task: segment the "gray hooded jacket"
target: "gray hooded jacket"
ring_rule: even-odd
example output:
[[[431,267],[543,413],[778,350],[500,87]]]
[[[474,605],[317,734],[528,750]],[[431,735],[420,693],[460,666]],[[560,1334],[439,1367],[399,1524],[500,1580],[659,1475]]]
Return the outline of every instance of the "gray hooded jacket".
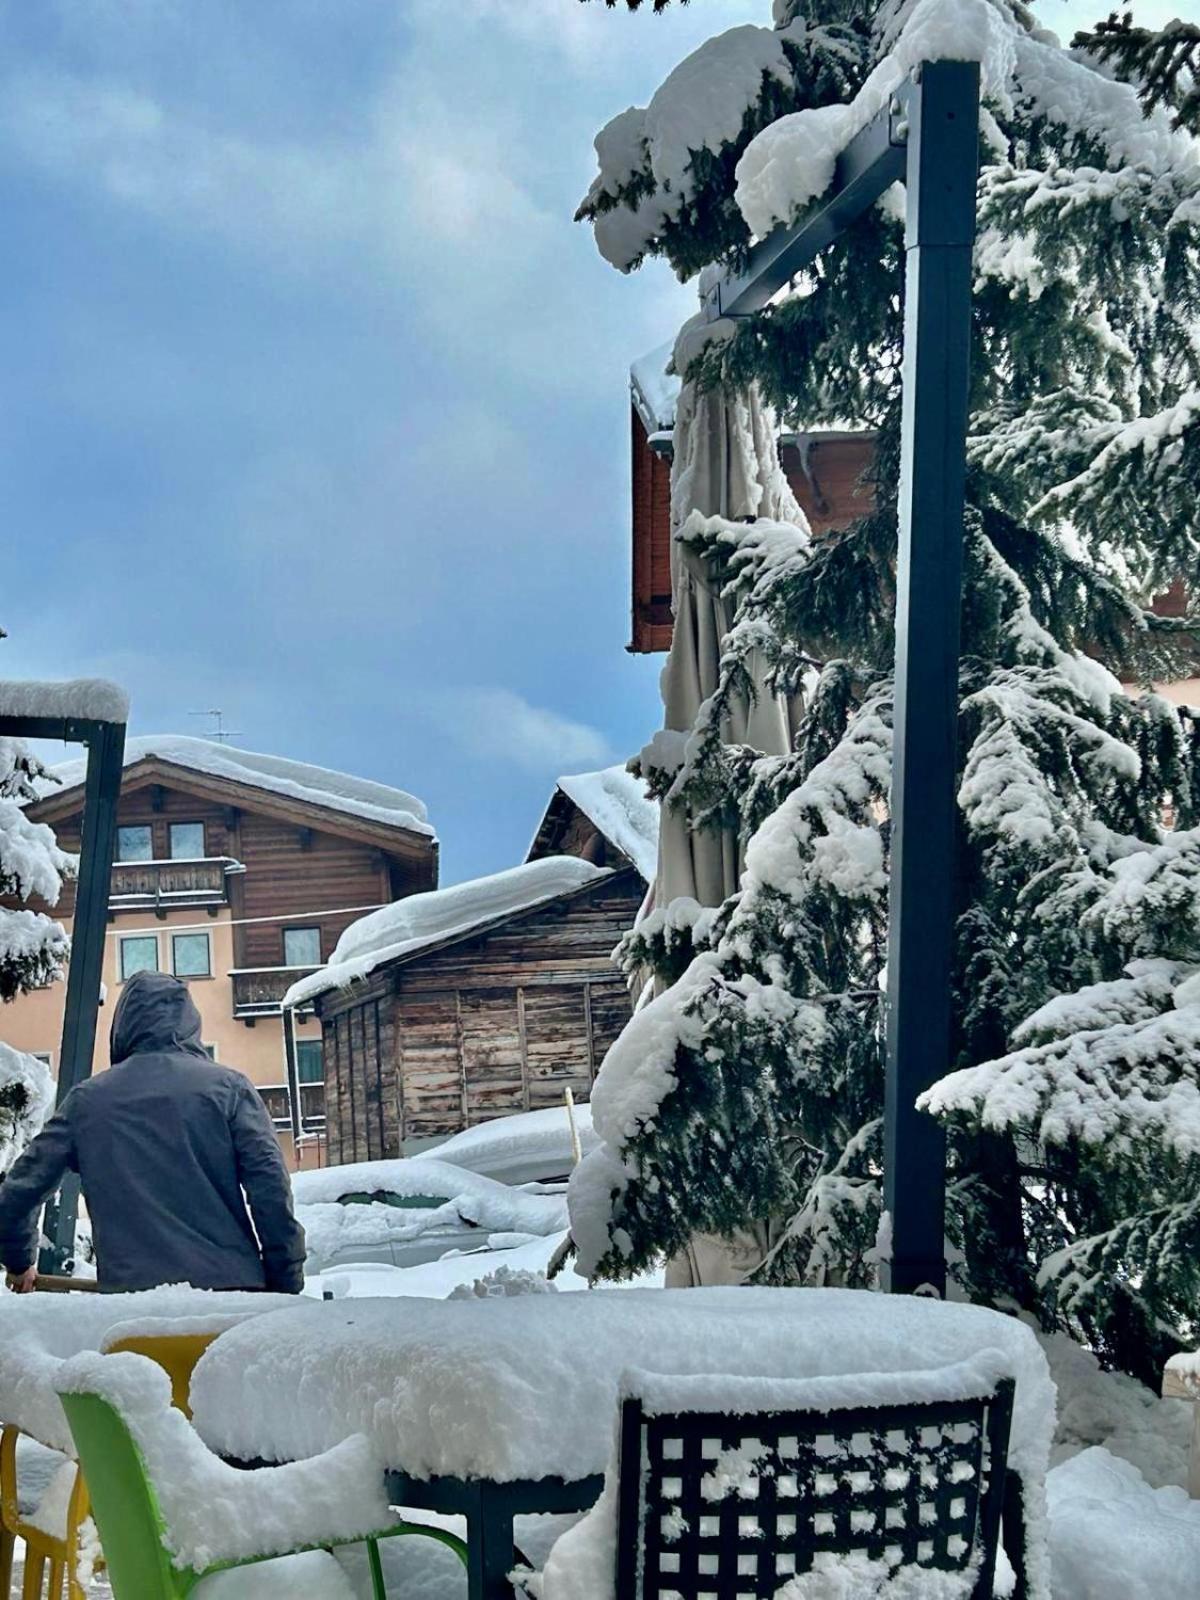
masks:
[[[92,1224],[99,1282],[105,1290],[136,1290],[182,1281],[201,1288],[298,1292],[303,1288],[304,1235],[292,1212],[290,1182],[269,1114],[247,1077],[211,1061],[200,1044],[201,1019],[184,983],[167,974],[139,972],[125,984],[111,1027],[111,1069],[76,1086],[0,1183],[0,1260],[11,1273],[23,1272],[35,1261],[40,1207],[58,1188],[66,1170],[78,1171]]]

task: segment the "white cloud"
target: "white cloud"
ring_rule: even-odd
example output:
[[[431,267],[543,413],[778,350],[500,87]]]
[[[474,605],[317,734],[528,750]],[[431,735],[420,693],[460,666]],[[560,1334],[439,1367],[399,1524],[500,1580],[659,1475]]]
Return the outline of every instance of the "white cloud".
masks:
[[[535,773],[553,776],[579,769],[602,766],[614,759],[607,739],[599,730],[546,708],[535,706],[513,691],[496,687],[475,687],[443,691],[435,697],[435,708],[443,718],[444,732],[472,755]]]

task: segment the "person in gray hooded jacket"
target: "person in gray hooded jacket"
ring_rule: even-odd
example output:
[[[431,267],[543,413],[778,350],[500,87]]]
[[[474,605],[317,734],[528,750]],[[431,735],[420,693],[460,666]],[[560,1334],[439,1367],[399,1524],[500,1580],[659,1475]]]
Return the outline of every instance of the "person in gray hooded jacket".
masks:
[[[182,1281],[200,1288],[300,1292],[303,1286],[304,1234],[292,1213],[290,1182],[272,1123],[261,1099],[245,1075],[211,1061],[200,1043],[201,1019],[184,983],[166,973],[138,972],[123,986],[110,1034],[111,1069],[77,1085],[0,1182],[0,1258],[17,1290],[35,1287],[39,1211],[68,1170],[78,1172],[92,1224],[99,1285],[104,1291],[138,1290]]]

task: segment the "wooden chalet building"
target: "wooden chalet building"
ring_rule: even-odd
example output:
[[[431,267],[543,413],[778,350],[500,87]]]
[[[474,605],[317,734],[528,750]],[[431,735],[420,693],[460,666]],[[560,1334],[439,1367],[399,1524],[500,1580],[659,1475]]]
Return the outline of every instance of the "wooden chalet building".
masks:
[[[336,1163],[393,1156],[499,1115],[559,1105],[567,1088],[585,1101],[605,1053],[631,1014],[627,986],[610,957],[619,937],[632,925],[646,890],[639,867],[621,861],[606,869],[577,856],[545,855],[503,873],[418,897],[367,918],[349,931],[328,967],[295,986],[287,1003],[314,1004],[324,1036],[328,1160]]]
[[[644,784],[620,765],[598,771],[559,778],[526,857],[528,862],[555,855],[572,855],[601,867],[618,868],[633,865],[646,888],[655,882],[659,826],[659,803],[647,796]]]
[[[629,651],[652,654],[669,650],[672,633],[670,558],[670,480],[675,413],[680,381],[666,371],[674,348],[669,343],[633,364],[631,371],[632,528],[632,632]],[[863,480],[874,458],[875,435],[863,432],[827,431],[781,435],[780,458],[791,487],[816,535],[845,527],[872,507],[871,490]]]
[[[204,1043],[215,1059],[244,1070],[267,1101],[290,1162],[303,1151],[305,1166],[319,1159],[324,1116],[324,1068],[320,1026],[304,1008],[284,1022],[281,998],[294,981],[325,963],[344,930],[366,912],[437,884],[438,846],[421,802],[394,788],[289,760],[245,752],[200,738],[168,737],[129,739],[118,814],[117,860],[112,871],[104,981],[109,1006],[101,1010],[94,1069],[107,1065],[107,1022],[123,981],[145,967],[174,973],[187,981],[202,1017]],[[7,1041],[57,1066],[66,983],[12,1001],[5,1011]],[[73,761],[53,770],[60,782],[27,809],[31,818],[52,825],[63,849],[78,849],[85,764]],[[70,926],[74,891],[69,884],[54,914]]]

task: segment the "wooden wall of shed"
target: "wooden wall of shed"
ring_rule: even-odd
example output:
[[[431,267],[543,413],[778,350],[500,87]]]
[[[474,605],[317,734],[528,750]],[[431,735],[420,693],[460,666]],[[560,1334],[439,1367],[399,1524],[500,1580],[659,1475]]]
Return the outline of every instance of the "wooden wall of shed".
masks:
[[[354,991],[353,1004],[329,996],[321,1007],[326,1041],[328,1150],[331,1163],[397,1154],[402,1140],[446,1135],[497,1116],[559,1104],[568,1085],[577,1099],[586,1100],[605,1053],[630,1016],[630,1002],[624,980],[611,961],[612,949],[634,919],[642,896],[641,879],[628,869],[583,896],[524,914],[476,940],[458,943],[374,976],[369,992]]]

